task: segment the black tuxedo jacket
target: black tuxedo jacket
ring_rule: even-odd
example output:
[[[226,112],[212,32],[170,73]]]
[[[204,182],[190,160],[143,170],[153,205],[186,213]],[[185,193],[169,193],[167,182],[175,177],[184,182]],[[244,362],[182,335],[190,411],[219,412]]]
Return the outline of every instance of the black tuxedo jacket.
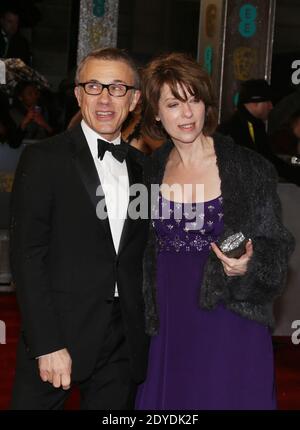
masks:
[[[4,35],[2,30],[0,28],[0,58],[19,58],[28,65],[31,65],[31,56],[30,47],[28,42],[26,38],[24,37],[18,32],[11,37],[7,40]]]
[[[73,360],[72,380],[83,380],[91,374],[103,341],[112,308],[111,301],[117,281],[123,320],[129,347],[133,379],[138,383],[144,379],[147,362],[148,340],[144,326],[144,308],[142,292],[142,262],[149,221],[141,219],[134,220],[126,218],[117,255],[115,251],[108,220],[100,220],[96,215],[96,207],[100,200],[96,195],[96,190],[100,183],[96,168],[82,129],[80,125],[74,129],[37,144],[31,145],[23,152],[16,174],[12,198],[11,239],[11,261],[22,318],[22,340],[31,358],[67,347]],[[130,185],[143,182],[142,154],[130,146],[126,160]]]

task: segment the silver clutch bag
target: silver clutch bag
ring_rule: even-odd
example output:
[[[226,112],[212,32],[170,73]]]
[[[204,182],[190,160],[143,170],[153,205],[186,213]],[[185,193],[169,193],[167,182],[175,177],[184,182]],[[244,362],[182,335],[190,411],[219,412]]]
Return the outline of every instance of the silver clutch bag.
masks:
[[[219,246],[220,250],[227,256],[231,258],[239,258],[244,254],[246,250],[245,247],[247,240],[243,234],[243,233],[239,232],[230,236],[222,242]]]

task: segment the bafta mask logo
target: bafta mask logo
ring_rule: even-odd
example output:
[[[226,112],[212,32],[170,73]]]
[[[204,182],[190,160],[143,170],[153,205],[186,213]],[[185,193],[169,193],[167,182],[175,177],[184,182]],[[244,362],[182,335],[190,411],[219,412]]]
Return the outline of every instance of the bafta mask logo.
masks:
[[[217,9],[217,6],[214,4],[209,4],[206,9],[205,18],[205,30],[207,37],[214,37],[216,30]]]
[[[235,79],[242,81],[250,79],[253,74],[252,72],[253,68],[257,63],[257,53],[256,49],[248,47],[240,47],[235,49],[233,54],[234,72]]]
[[[94,47],[95,49],[101,45],[101,41],[103,37],[103,34],[101,26],[100,27],[99,22],[94,22],[91,26],[89,30],[89,42],[90,46]]]

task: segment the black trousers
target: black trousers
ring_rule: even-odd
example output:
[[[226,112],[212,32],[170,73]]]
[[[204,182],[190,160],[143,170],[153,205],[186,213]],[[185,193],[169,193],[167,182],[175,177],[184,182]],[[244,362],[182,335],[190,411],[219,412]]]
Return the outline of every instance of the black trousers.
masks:
[[[86,410],[129,410],[134,408],[134,404],[137,386],[135,382],[132,380],[129,363],[129,354],[123,326],[119,300],[115,299],[111,305],[113,307],[111,316],[111,320],[107,330],[105,341],[100,351],[96,366],[92,375],[85,381],[78,383],[80,394],[80,408]],[[69,395],[71,391],[60,388],[55,388],[48,382],[44,382],[40,379],[37,360],[29,359],[27,355],[23,357],[18,357],[18,361],[15,380],[13,390],[12,403],[11,408],[14,410],[56,410],[63,409],[65,401]],[[18,354],[25,355],[25,348],[24,351],[19,351]]]

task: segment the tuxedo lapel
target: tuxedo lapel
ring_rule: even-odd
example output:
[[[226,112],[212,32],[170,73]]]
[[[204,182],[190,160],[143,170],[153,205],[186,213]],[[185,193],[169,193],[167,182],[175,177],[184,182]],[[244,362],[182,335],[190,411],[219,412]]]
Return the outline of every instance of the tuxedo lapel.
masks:
[[[133,154],[133,149],[129,148],[128,154],[126,158],[126,162],[127,166],[129,182],[129,192],[130,188],[133,184],[143,184],[143,173],[142,166],[134,159]],[[134,220],[129,216],[128,211],[128,207],[127,212],[126,220],[125,219],[120,241],[119,247],[118,254],[120,254],[128,242],[129,239],[135,230],[136,226],[139,224],[138,220]],[[129,193],[129,206],[136,196]]]
[[[101,184],[94,162],[94,161],[85,137],[80,125],[72,130],[71,129],[72,141],[73,161],[80,178],[88,194],[95,211],[95,216],[97,216],[96,210],[98,204],[105,205],[105,199],[104,194],[99,196],[95,194]],[[112,250],[115,253],[111,232],[108,217],[104,219],[99,219],[99,223],[104,229]]]

